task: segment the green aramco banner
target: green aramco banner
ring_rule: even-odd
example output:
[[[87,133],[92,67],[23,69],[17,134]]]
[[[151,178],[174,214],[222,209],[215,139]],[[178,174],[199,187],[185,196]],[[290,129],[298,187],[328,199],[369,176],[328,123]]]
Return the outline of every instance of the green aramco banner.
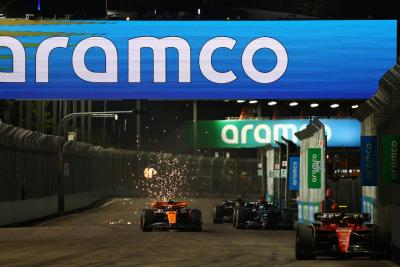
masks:
[[[400,150],[400,135],[388,135],[383,137],[383,147],[382,151],[383,155],[382,154],[383,166],[383,179],[385,183],[400,183],[400,154],[399,156]]]
[[[212,148],[255,148],[264,146],[267,144],[272,144],[276,141],[282,141],[282,136],[292,141],[297,144],[301,144],[294,134],[305,128],[310,121],[306,119],[293,119],[291,120],[229,120],[197,121],[197,142],[199,147]],[[359,147],[361,132],[360,122],[354,119],[321,119],[321,122],[325,125],[325,129],[327,134],[327,145],[330,147]],[[188,145],[191,145],[193,141],[193,122],[187,122],[185,138]]]
[[[322,166],[321,165],[321,148],[308,148],[307,153],[308,153],[307,157],[308,161],[308,188],[316,189],[320,189],[321,187]]]

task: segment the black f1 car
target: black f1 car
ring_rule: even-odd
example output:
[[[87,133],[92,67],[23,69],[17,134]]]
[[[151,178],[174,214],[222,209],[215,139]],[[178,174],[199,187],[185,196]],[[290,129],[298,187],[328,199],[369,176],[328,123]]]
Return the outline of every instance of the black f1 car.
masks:
[[[370,214],[364,213],[360,214],[356,213],[315,213],[314,217],[315,223],[311,225],[301,225],[297,228],[296,245],[296,258],[301,260],[314,258],[319,255],[324,256],[336,256],[341,257],[349,255],[369,255],[374,258],[385,258],[390,256],[391,238],[390,232],[386,231],[382,228],[373,224],[367,224],[370,220]]]
[[[151,204],[152,208],[150,209],[143,209],[141,214],[140,221],[140,226],[143,231],[151,231],[154,229],[179,230],[184,231],[202,231],[202,226],[201,211],[196,209],[187,209],[188,203],[186,202],[178,202],[170,201],[168,202],[155,202]]]
[[[244,206],[235,207],[234,211],[233,220],[233,224],[234,228],[239,229],[251,228],[262,229],[293,229],[293,218],[292,213],[290,210],[278,208],[272,203],[246,202]]]
[[[223,223],[232,223],[233,221],[233,212],[236,205],[236,201],[229,201],[225,200],[224,202],[223,200],[221,205],[216,205],[213,210],[213,222],[214,224]]]

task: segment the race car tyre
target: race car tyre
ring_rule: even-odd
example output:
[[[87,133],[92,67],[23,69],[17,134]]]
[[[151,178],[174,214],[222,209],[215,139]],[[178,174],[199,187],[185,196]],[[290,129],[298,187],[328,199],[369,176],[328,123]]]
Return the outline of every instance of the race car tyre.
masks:
[[[296,259],[301,260],[305,260],[315,258],[315,256],[313,252],[314,246],[314,229],[312,226],[308,225],[299,225],[297,229],[296,240],[296,247],[295,249]]]
[[[372,250],[371,257],[375,259],[389,259],[391,255],[391,235],[390,231],[387,230],[380,226],[376,226],[373,228],[372,235],[372,242],[371,246]]]
[[[193,231],[198,231],[198,232],[202,231],[202,219],[201,211],[196,209],[190,212],[190,218],[192,223],[192,227]]]
[[[243,229],[245,225],[245,211],[244,207],[236,207],[234,213],[234,228],[239,229]]]
[[[147,232],[153,231],[152,230],[152,226],[154,219],[154,215],[153,210],[149,209],[143,209],[142,212],[141,217],[140,224],[142,231]]]
[[[213,222],[214,224],[218,224],[223,223],[223,217],[224,207],[219,205],[217,205],[214,207],[213,214]]]

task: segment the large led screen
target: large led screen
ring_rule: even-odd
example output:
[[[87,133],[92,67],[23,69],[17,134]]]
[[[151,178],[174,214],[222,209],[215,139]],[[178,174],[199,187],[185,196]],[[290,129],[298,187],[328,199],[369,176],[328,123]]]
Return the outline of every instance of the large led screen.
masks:
[[[396,21],[201,21],[21,21],[3,20],[0,24],[0,99],[272,99],[364,99],[373,95],[383,74],[396,63]]]

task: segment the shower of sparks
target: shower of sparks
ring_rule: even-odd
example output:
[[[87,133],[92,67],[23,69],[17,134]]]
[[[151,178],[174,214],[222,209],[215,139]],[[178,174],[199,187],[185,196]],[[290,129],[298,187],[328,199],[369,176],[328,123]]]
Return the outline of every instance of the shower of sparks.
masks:
[[[139,180],[136,187],[144,193],[147,198],[155,200],[162,200],[166,201],[170,199],[188,199],[190,192],[190,186],[194,179],[190,174],[191,172],[190,168],[187,163],[171,155],[165,154],[159,154],[146,168],[156,170],[155,175],[148,176],[145,172]]]

